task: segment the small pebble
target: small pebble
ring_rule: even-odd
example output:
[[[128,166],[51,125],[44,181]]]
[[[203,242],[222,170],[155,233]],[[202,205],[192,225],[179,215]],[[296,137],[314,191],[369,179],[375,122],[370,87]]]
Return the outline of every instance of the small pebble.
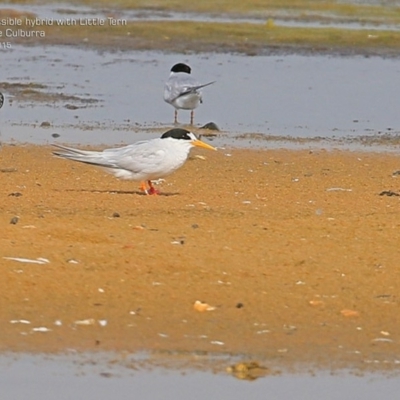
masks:
[[[14,225],[18,223],[19,219],[20,218],[16,216],[14,217],[10,220],[10,224],[14,224]]]
[[[117,212],[114,212],[112,215],[113,218],[119,218],[120,216],[121,215]]]
[[[220,130],[216,123],[212,122],[208,122],[210,123],[207,123],[200,128],[201,129],[207,129],[209,130],[220,131]]]
[[[193,306],[194,310],[201,312],[208,311],[212,311],[216,309],[215,307],[211,306],[208,304],[204,302],[197,300],[194,304]]]
[[[65,104],[65,108],[69,110],[76,110],[80,107],[71,104],[67,104],[66,106]]]

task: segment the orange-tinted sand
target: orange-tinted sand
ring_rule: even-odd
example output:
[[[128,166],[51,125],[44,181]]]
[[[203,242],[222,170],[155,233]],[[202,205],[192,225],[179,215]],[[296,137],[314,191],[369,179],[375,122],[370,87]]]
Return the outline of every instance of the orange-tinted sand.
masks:
[[[304,362],[327,366],[395,368],[400,357],[400,317],[399,302],[400,274],[400,196],[379,195],[384,191],[400,192],[400,176],[391,175],[400,168],[400,156],[336,151],[243,150],[231,149],[217,151],[195,150],[186,165],[160,186],[164,196],[141,196],[136,182],[120,181],[96,168],[52,157],[50,146],[3,146],[0,153],[1,214],[0,255],[0,351],[60,352],[67,349],[88,350],[200,352],[240,354],[268,365]],[[46,258],[50,263],[32,264],[10,260],[3,257]],[[200,312],[193,307],[196,300],[208,303],[214,310]],[[48,332],[38,332],[33,328],[48,328]],[[14,217],[20,217],[16,224],[9,223]],[[75,321],[84,321],[89,325],[81,325]]]

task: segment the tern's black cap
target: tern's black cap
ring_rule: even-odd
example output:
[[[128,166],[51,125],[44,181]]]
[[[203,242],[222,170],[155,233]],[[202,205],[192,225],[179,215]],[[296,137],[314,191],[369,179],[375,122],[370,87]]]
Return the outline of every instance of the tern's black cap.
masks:
[[[174,128],[164,133],[161,137],[162,139],[171,137],[169,138],[188,140],[192,140],[192,136],[191,138],[189,135],[191,132],[185,129],[179,128]]]
[[[176,72],[174,73],[181,72],[190,74],[191,73],[191,69],[187,64],[181,63],[177,63],[179,64],[175,64],[171,69],[171,72]]]

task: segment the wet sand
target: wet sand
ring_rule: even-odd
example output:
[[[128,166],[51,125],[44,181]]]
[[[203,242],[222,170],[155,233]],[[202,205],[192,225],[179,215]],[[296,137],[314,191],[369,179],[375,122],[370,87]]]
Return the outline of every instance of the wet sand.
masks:
[[[396,368],[400,357],[399,334],[399,234],[400,181],[394,172],[400,169],[400,158],[395,155],[317,150],[312,151],[221,149],[217,152],[195,149],[186,165],[159,186],[162,196],[145,196],[138,191],[138,183],[118,180],[96,168],[52,157],[50,147],[28,145],[6,146],[1,148],[0,181],[2,189],[0,249],[2,277],[0,281],[0,350],[29,352],[100,351],[134,352],[144,350],[183,354],[239,354],[271,366],[284,364],[290,366],[305,363],[323,367]],[[35,264],[10,260],[3,257],[46,258],[49,263]],[[216,309],[201,312],[193,307],[197,299]]]

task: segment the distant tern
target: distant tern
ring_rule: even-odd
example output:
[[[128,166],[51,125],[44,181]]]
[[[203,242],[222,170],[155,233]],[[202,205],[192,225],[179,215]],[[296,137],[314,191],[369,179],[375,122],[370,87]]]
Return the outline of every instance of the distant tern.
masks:
[[[141,182],[140,189],[148,195],[158,194],[160,192],[155,189],[151,181],[166,177],[181,167],[187,159],[191,148],[195,146],[213,150],[217,149],[201,141],[191,132],[185,129],[175,128],[166,132],[159,138],[141,141],[130,145],[118,148],[111,148],[100,151],[94,151],[82,150],[55,144],[53,145],[61,150],[53,152],[55,156],[96,166],[101,167],[118,178],[121,179],[137,181]],[[147,182],[149,188],[145,187]]]
[[[178,109],[191,110],[191,115],[190,124],[193,125],[194,113],[194,109],[197,108],[202,101],[202,95],[200,89],[216,82],[214,81],[205,84],[201,84],[191,76],[191,69],[187,64],[179,63],[174,65],[171,69],[170,75],[165,84],[164,91],[164,101],[170,104],[175,108],[174,121],[175,125],[177,123]]]

